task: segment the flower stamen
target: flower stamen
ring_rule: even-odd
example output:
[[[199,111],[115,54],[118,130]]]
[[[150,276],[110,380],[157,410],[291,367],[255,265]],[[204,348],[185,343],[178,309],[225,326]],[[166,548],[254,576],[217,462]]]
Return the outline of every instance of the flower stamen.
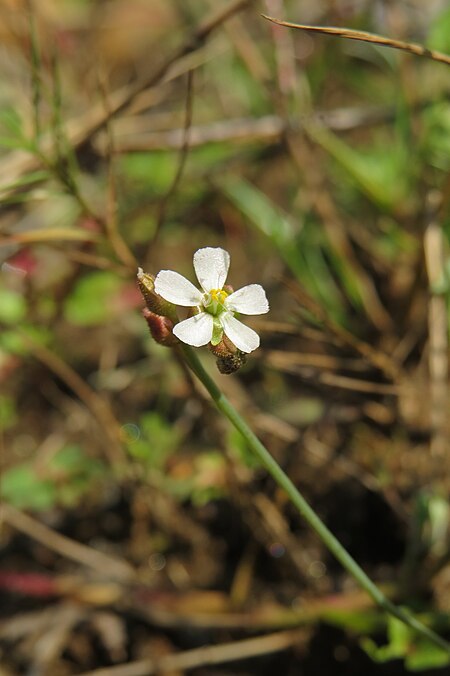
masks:
[[[215,301],[222,305],[227,297],[228,293],[222,289],[212,289],[210,292],[211,298]]]
[[[225,310],[224,303],[229,294],[225,290],[221,289],[211,289],[204,297],[203,304],[206,311],[214,316],[218,315]]]

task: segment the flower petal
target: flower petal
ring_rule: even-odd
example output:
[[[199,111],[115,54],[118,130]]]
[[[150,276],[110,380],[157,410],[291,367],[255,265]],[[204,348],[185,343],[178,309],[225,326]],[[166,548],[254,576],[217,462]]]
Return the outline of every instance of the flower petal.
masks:
[[[248,315],[257,315],[267,313],[269,310],[269,304],[263,287],[258,284],[251,284],[240,289],[228,296],[225,302],[226,309],[239,312]]]
[[[209,292],[213,289],[222,289],[227,277],[230,261],[230,256],[227,251],[220,248],[205,247],[196,251],[193,258],[193,262],[195,271],[200,284],[205,292]]]
[[[243,352],[249,353],[259,347],[260,341],[258,334],[235,318],[231,313],[225,312],[220,317],[220,321],[226,335],[237,348]]]
[[[175,325],[173,329],[173,334],[183,342],[189,345],[196,347],[204,346],[210,342],[213,332],[213,317],[209,313],[202,312]]]
[[[201,305],[203,294],[188,280],[177,272],[168,270],[162,270],[157,275],[154,284],[155,292],[161,296],[166,300],[181,306],[190,307]]]

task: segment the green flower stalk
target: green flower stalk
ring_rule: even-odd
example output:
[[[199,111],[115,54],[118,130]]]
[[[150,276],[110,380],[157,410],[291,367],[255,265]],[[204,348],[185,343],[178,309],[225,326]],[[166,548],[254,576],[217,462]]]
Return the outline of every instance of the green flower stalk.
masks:
[[[216,357],[219,369],[223,373],[232,373],[242,366],[247,354],[259,346],[259,336],[234,317],[236,312],[247,314],[260,314],[269,310],[264,290],[258,285],[250,285],[234,293],[224,286],[229,264],[229,254],[221,249],[206,248],[198,250],[194,256],[194,266],[203,291],[199,291],[187,280],[176,272],[162,270],[156,278],[139,271],[138,282],[150,313],[157,315],[162,334],[157,341],[169,345],[172,338],[179,340],[178,348],[190,368],[206,388],[217,408],[242,435],[251,451],[276,482],[286,493],[293,505],[339,562],[373,600],[377,605],[419,634],[441,648],[450,658],[450,644],[431,629],[404,610],[391,602],[372,581],[337,539],[307,502],[304,497],[205,370],[192,347],[207,345]],[[195,314],[182,322],[178,322],[173,303],[194,308]],[[165,318],[169,323],[159,322]]]
[[[428,627],[408,613],[391,602],[372,581],[354,559],[345,549],[307,502],[303,496],[276,461],[204,369],[195,352],[189,346],[182,346],[182,351],[189,366],[208,391],[216,406],[242,435],[246,441],[249,448],[272,477],[280,488],[284,489],[290,500],[300,514],[317,534],[328,549],[355,580],[368,594],[376,604],[419,634],[441,648],[450,656],[450,644]]]

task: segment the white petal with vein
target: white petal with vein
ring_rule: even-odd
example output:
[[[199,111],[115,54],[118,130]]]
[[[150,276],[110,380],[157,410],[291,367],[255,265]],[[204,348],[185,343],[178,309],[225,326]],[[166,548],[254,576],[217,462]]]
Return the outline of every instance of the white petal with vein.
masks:
[[[257,315],[267,313],[269,310],[269,304],[263,287],[258,284],[251,284],[240,289],[231,294],[226,300],[225,304],[227,309],[239,312],[248,315]]]
[[[196,347],[204,346],[209,343],[212,337],[213,329],[213,317],[206,313],[202,312],[175,325],[173,329],[173,334],[186,344]]]
[[[214,289],[222,289],[227,277],[230,261],[230,256],[228,252],[220,248],[205,247],[196,251],[193,258],[194,268],[198,279],[204,291],[208,292]]]
[[[203,294],[188,280],[177,272],[168,270],[162,270],[157,274],[154,285],[156,293],[160,295],[166,300],[181,306],[192,307],[200,305],[202,300]]]
[[[227,336],[235,346],[243,352],[247,353],[251,352],[259,347],[260,341],[258,334],[235,318],[231,313],[225,312],[220,317],[220,322]]]

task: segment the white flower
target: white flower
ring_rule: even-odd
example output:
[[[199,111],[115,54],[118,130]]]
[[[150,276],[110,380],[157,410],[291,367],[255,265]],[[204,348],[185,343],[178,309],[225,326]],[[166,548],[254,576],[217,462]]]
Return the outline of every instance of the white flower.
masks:
[[[237,348],[243,352],[248,353],[256,349],[260,342],[258,334],[235,318],[235,313],[250,315],[259,315],[269,311],[269,305],[263,288],[258,284],[251,284],[229,294],[224,288],[231,258],[226,250],[208,247],[197,250],[193,258],[194,269],[202,290],[198,290],[191,282],[177,272],[166,270],[159,271],[154,284],[155,292],[166,300],[181,306],[196,308],[196,315],[174,325],[173,332],[181,341],[195,347],[204,346],[210,342],[215,346],[221,341],[224,333]]]

